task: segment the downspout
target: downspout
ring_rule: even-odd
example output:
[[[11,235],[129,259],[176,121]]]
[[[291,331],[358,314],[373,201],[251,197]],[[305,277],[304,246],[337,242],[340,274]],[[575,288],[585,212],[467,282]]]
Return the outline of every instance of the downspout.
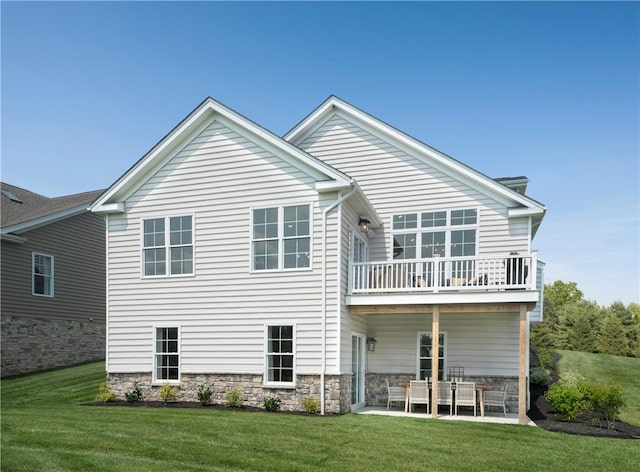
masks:
[[[352,195],[356,190],[355,186],[345,195],[340,197],[332,204],[323,210],[322,215],[322,280],[321,291],[322,301],[321,305],[322,319],[322,325],[321,329],[322,333],[322,355],[321,378],[321,383],[320,387],[321,393],[321,415],[325,415],[325,391],[326,359],[326,346],[327,304],[326,298],[327,294],[326,267],[326,256],[327,246],[326,237],[327,219],[328,213]]]

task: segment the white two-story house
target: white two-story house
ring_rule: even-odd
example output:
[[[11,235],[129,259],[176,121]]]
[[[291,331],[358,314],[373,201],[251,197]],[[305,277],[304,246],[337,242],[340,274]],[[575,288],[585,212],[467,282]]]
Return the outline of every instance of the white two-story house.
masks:
[[[105,215],[107,247],[107,338],[106,367],[109,386],[121,396],[137,381],[151,400],[165,382],[178,386],[182,400],[195,400],[198,384],[213,385],[215,402],[223,402],[226,391],[239,387],[247,404],[261,406],[265,397],[280,397],[284,409],[297,410],[307,395],[320,400],[322,413],[342,413],[366,405],[386,404],[386,381],[396,384],[417,378],[448,379],[454,366],[457,374],[489,385],[508,385],[510,407],[524,421],[527,404],[528,336],[530,323],[541,319],[542,265],[531,245],[546,208],[525,195],[527,178],[491,179],[332,95],[282,138],[208,97],[107,190],[91,207],[94,212]]]

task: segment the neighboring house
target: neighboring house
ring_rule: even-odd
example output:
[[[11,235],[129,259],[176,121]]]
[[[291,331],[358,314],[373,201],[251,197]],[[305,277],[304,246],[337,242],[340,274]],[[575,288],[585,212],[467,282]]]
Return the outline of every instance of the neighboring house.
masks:
[[[1,373],[3,377],[104,358],[105,336],[105,230],[103,218],[89,212],[89,205],[103,191],[96,191],[54,198],[50,198],[1,182],[0,209],[1,221]]]
[[[182,400],[195,400],[198,384],[214,385],[214,401],[223,402],[226,390],[241,388],[247,404],[261,406],[265,397],[278,396],[287,410],[300,409],[302,400],[310,394],[321,402],[323,413],[342,413],[366,404],[386,404],[385,378],[396,384],[418,377],[448,378],[450,367],[464,367],[464,375],[484,383],[508,385],[511,409],[519,412],[524,422],[527,393],[529,323],[541,319],[542,267],[530,245],[545,212],[545,206],[524,195],[526,177],[493,180],[333,96],[330,97],[282,139],[209,97],[108,189],[92,206],[93,211],[107,216],[107,371],[109,385],[121,396],[137,381],[150,399],[157,398],[158,387],[166,383],[179,386]]]

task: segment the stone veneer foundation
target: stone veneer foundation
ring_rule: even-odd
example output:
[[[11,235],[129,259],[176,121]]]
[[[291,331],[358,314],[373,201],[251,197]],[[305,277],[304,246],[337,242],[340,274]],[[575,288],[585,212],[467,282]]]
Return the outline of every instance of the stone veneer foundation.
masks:
[[[365,378],[366,386],[366,402],[368,406],[387,406],[387,388],[385,379],[388,379],[390,385],[393,386],[408,384],[410,380],[415,380],[415,374],[367,374]],[[486,377],[474,376],[472,377],[465,377],[465,381],[471,381],[477,384],[486,385],[496,389],[501,389],[507,382],[507,393],[506,404],[507,412],[517,412],[518,404],[518,377]]]
[[[320,401],[320,375],[297,375],[296,388],[272,388],[263,386],[263,376],[248,374],[182,374],[177,401],[197,402],[197,392],[200,385],[210,386],[213,391],[211,402],[215,404],[224,404],[226,393],[236,388],[243,393],[244,406],[264,408],[264,398],[277,397],[282,401],[280,408],[283,411],[303,411],[302,402],[307,396],[311,396]],[[118,399],[125,399],[125,393],[132,390],[136,381],[142,392],[146,401],[160,401],[159,392],[162,385],[152,385],[152,378],[150,373],[111,373],[107,375],[107,386],[115,392]],[[326,375],[325,380],[325,414],[337,414],[350,412],[350,375]]]
[[[63,367],[94,360],[105,359],[105,324],[93,321],[57,320],[33,318],[3,315],[1,322],[1,375],[4,377],[55,368]]]

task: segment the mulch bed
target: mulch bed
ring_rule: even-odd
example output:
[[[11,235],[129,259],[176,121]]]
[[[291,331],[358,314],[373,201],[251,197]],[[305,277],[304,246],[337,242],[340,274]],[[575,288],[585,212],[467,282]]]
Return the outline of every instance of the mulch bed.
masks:
[[[609,429],[605,420],[601,418],[595,418],[591,415],[581,415],[574,421],[568,421],[556,414],[553,408],[545,398],[544,393],[548,388],[536,385],[531,385],[531,409],[527,412],[527,416],[540,428],[550,431],[589,436],[628,439],[640,439],[640,427],[633,426],[617,420],[613,429]]]

